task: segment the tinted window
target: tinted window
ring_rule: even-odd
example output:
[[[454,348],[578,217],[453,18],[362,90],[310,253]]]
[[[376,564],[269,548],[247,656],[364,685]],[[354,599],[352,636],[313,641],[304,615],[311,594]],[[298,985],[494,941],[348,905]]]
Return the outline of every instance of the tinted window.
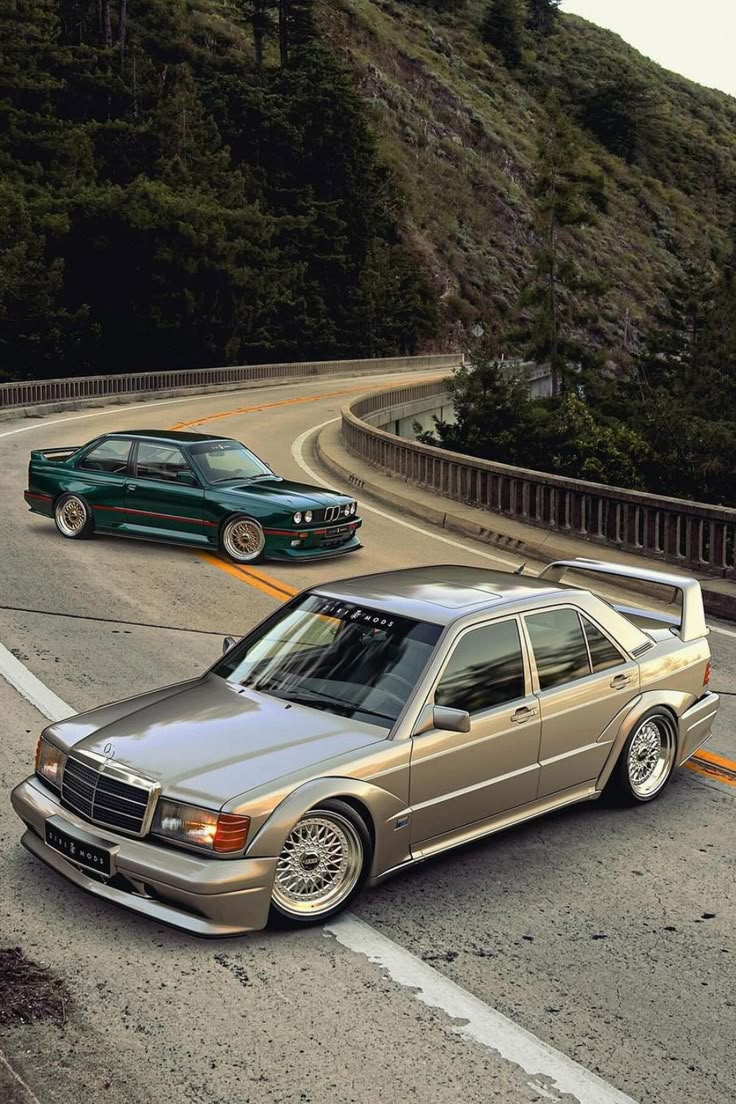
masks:
[[[625,661],[623,656],[604,634],[587,618],[582,617],[594,672],[602,671],[619,665]]]
[[[235,441],[225,440],[223,441],[210,441],[192,445],[189,452],[195,457],[209,483],[245,480],[273,477],[273,473],[265,464],[241,444]]]
[[[525,697],[524,668],[518,627],[516,621],[507,621],[468,631],[459,641],[451,655],[435,694],[435,704],[467,711],[472,714],[521,698]]]
[[[578,612],[571,609],[555,609],[528,616],[526,622],[534,653],[539,679],[540,689],[544,690],[591,674],[586,645]]]
[[[138,449],[136,468],[138,476],[161,480],[176,481],[178,472],[184,470],[191,470],[181,450],[174,446],[166,444],[159,445],[148,442],[140,442]]]
[[[79,465],[80,468],[87,470],[101,471],[113,474],[121,474],[126,472],[132,443],[130,440],[118,439],[110,439],[103,442],[93,448],[84,458]]]

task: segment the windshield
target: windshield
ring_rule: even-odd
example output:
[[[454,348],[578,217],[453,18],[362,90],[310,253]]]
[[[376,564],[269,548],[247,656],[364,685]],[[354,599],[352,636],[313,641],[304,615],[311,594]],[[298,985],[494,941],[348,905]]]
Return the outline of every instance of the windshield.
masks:
[[[206,480],[210,483],[249,480],[260,477],[273,477],[273,473],[269,467],[239,442],[227,440],[218,441],[214,440],[192,445],[190,451]]]
[[[310,595],[243,641],[215,669],[215,673],[230,681],[291,702],[391,729],[413,690],[432,653],[442,628],[331,598]]]

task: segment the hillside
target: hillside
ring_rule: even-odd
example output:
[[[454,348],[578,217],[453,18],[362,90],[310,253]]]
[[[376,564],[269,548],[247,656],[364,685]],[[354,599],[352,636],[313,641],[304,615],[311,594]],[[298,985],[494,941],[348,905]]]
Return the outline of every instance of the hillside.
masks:
[[[442,306],[441,332],[463,341],[467,325],[481,320],[493,335],[504,331],[532,262],[531,187],[539,133],[544,129],[544,99],[554,92],[574,122],[582,148],[604,178],[608,210],[576,237],[575,250],[583,269],[604,282],[595,317],[585,335],[620,359],[625,351],[635,349],[640,330],[664,310],[667,291],[691,270],[707,272],[728,253],[736,200],[736,100],[665,71],[633,50],[620,37],[574,16],[559,14],[553,34],[528,42],[520,65],[510,71],[497,51],[481,42],[479,30],[488,0],[432,4],[399,0],[341,0],[323,6],[325,33],[350,65],[379,137],[379,153],[395,172],[406,200],[406,233],[425,263]],[[640,101],[632,106],[634,143],[619,153],[605,148],[590,128],[597,102],[615,100],[619,84],[632,86]]]
[[[687,299],[693,280],[707,286],[731,252],[736,201],[736,101],[665,73],[609,33],[559,12],[544,30],[528,24],[512,57],[495,46],[483,28],[490,2],[524,15],[552,10],[557,0],[17,0],[0,7],[0,377],[46,376],[294,359],[381,355],[469,345],[480,321],[496,352],[529,352],[530,273],[540,278],[540,140],[569,191],[555,240],[557,273],[576,267],[555,300],[570,330],[556,352],[575,363],[574,343],[590,352],[594,366],[606,358],[625,365],[654,321],[672,313],[673,294]]]

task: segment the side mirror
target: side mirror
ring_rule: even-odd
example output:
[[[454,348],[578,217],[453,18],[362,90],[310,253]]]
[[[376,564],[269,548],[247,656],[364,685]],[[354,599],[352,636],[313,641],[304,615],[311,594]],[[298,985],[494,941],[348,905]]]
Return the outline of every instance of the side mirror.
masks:
[[[228,636],[223,639],[222,650],[223,654],[227,653],[237,642],[236,638],[230,637]]]
[[[468,712],[447,707],[433,705],[426,703],[421,712],[413,731],[412,735],[417,736],[429,731],[435,730],[466,733],[471,731],[471,720]]]
[[[179,469],[176,474],[176,482],[191,486],[197,486],[197,481],[193,472],[188,469]]]
[[[441,706],[435,705],[433,709],[432,720],[434,728],[439,730],[462,733],[469,733],[471,730],[471,722],[470,715],[467,711]]]

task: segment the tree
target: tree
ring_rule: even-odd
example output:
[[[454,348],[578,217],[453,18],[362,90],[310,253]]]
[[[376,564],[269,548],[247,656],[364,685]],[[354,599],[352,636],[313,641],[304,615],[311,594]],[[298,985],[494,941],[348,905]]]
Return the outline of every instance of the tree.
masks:
[[[526,25],[532,33],[540,35],[548,35],[553,31],[556,21],[561,0],[527,0]]]
[[[528,331],[528,354],[538,362],[550,362],[557,392],[560,388],[569,362],[582,362],[586,352],[574,335],[582,319],[580,299],[600,291],[595,278],[585,277],[578,266],[575,256],[575,233],[595,220],[595,207],[605,203],[602,179],[585,161],[574,130],[558,106],[553,101],[547,111],[541,134],[533,188],[533,229],[536,243],[533,274],[521,295],[522,306],[531,307],[531,324]]]
[[[596,86],[583,103],[583,122],[607,148],[611,152],[631,163],[638,161],[646,151],[652,132],[652,124],[656,114],[655,98],[651,83],[632,71],[622,67],[616,76]]]
[[[521,0],[491,0],[481,27],[481,35],[484,41],[499,50],[509,68],[515,68],[520,64],[524,39],[525,9]]]

